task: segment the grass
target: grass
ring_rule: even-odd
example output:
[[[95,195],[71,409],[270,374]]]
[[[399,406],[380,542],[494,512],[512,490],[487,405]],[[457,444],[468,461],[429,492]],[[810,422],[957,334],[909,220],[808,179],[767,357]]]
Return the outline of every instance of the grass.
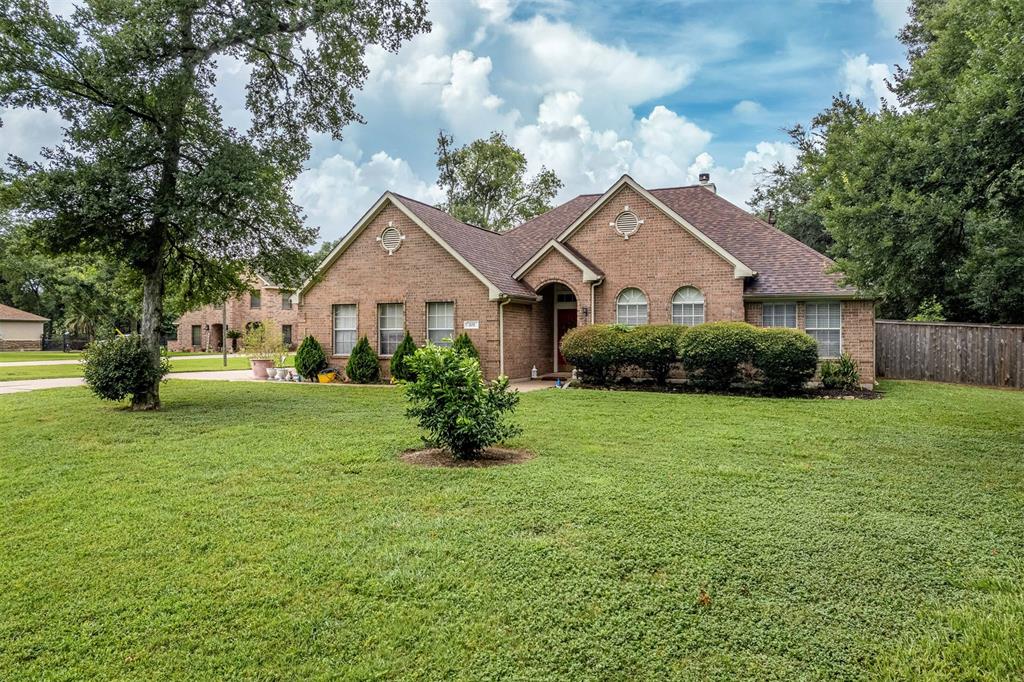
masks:
[[[66,365],[10,366],[0,368],[0,382],[8,381],[50,378],[77,377],[82,375],[82,367],[77,364]],[[248,359],[243,357],[229,357],[225,368],[222,356],[212,356],[200,359],[192,359],[175,363],[172,355],[171,364],[171,373],[184,372],[246,369],[250,366]],[[290,357],[287,366],[292,366],[292,361]]]
[[[59,360],[72,360],[76,359],[80,356],[80,352],[44,351],[2,351],[0,354],[0,362],[21,362]]]
[[[95,400],[85,389],[60,389],[0,398],[0,678],[379,679],[929,679],[1020,680],[1024,672],[1024,393],[906,382],[886,383],[883,401],[794,400],[586,391],[545,391],[523,395],[518,417],[526,431],[515,444],[538,453],[529,464],[493,469],[416,469],[395,458],[418,443],[418,431],[405,419],[400,389],[172,381],[162,389],[166,410],[138,415]]]

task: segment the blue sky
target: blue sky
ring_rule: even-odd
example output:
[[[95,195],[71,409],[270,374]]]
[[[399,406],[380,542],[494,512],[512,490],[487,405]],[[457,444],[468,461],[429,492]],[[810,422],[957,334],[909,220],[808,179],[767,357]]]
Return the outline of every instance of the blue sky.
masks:
[[[571,2],[564,0],[439,0],[429,3],[433,30],[409,42],[395,55],[374,48],[367,54],[370,76],[356,103],[367,124],[349,126],[342,142],[317,137],[307,170],[294,185],[294,198],[325,239],[341,237],[383,191],[390,189],[431,202],[439,200],[432,150],[439,127],[452,132],[460,144],[500,129],[526,154],[534,171],[542,165],[553,168],[566,183],[561,200],[582,192],[601,192],[625,171],[649,188],[694,183],[698,172],[709,171],[722,194],[740,204],[748,199],[759,168],[777,161],[790,162],[795,154],[780,129],[809,119],[842,90],[877,106],[887,77],[905,55],[895,36],[906,17],[906,0],[817,0],[745,2],[686,0],[671,2]],[[56,142],[60,121],[37,112],[4,111],[0,152],[34,157],[39,145]],[[227,123],[244,127],[247,121],[242,101],[246,66],[224,61],[218,90]]]

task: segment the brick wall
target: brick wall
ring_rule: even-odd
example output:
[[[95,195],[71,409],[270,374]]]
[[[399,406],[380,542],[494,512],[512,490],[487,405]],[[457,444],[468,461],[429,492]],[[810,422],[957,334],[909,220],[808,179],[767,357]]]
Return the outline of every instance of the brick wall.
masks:
[[[616,299],[623,289],[635,286],[647,295],[650,324],[666,324],[671,322],[671,298],[681,286],[695,286],[705,297],[705,321],[744,320],[743,280],[735,278],[733,266],[656,208],[629,187],[624,187],[570,237],[568,243],[604,271],[606,280],[595,290],[594,319],[595,323],[614,323],[616,319]],[[626,205],[644,222],[628,240],[624,239],[610,225]],[[589,291],[585,297],[589,306]]]
[[[0,339],[0,351],[36,351],[41,350],[42,346],[41,336],[38,340],[26,340]]]
[[[243,331],[249,322],[271,322],[277,326],[292,325],[292,337],[293,345],[297,345],[302,339],[298,311],[294,305],[289,311],[282,308],[283,292],[279,289],[266,287],[258,280],[253,280],[251,284],[260,293],[260,308],[251,308],[250,293],[228,299],[225,303],[226,311],[210,305],[188,312],[181,316],[177,322],[178,331],[177,340],[168,341],[168,349],[173,350],[187,350],[198,351],[216,348],[217,338],[212,336],[222,323],[225,313],[227,320],[227,329],[235,329]],[[194,324],[201,327],[201,343],[197,346],[192,345],[191,328]],[[230,349],[232,340],[227,339]]]
[[[848,353],[857,362],[862,385],[872,385],[875,380],[875,322],[873,301],[853,300],[842,300],[841,343],[843,352]],[[745,306],[746,312],[746,321],[756,326],[761,326],[763,318],[763,302],[747,302]],[[806,329],[806,313],[805,302],[797,300],[797,328]]]
[[[463,323],[468,320],[479,321],[479,328],[466,331],[480,352],[482,369],[487,377],[497,376],[499,368],[498,345],[498,302],[488,300],[488,288],[394,205],[387,205],[371,222],[314,286],[302,297],[300,323],[305,332],[316,337],[328,353],[331,365],[343,369],[348,357],[333,355],[333,325],[332,306],[336,304],[357,304],[357,336],[367,335],[372,347],[379,351],[377,305],[381,303],[404,303],[405,325],[419,346],[426,342],[426,303],[431,302],[453,301],[455,305],[455,335],[464,332]],[[400,248],[390,255],[375,240],[390,221],[406,236]],[[388,372],[389,359],[382,358],[381,365],[384,375]]]

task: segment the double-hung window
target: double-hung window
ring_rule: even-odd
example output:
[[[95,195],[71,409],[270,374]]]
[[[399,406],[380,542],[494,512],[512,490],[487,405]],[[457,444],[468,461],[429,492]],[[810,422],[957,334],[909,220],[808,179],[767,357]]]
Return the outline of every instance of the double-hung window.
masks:
[[[429,302],[427,306],[427,340],[431,343],[437,345],[449,345],[451,340],[454,336],[454,302]],[[446,338],[450,341],[445,342]]]
[[[780,327],[797,328],[797,322],[796,303],[763,303],[763,326],[768,327]]]
[[[292,310],[292,292],[281,290],[281,310]]]
[[[379,351],[380,355],[391,356],[403,339],[405,334],[404,315],[404,305],[399,303],[378,304],[378,319]]]
[[[819,357],[826,358],[835,358],[841,355],[841,302],[823,302],[821,303],[807,303],[805,307],[806,311],[806,332],[817,340]]]
[[[356,343],[357,329],[357,308],[355,304],[342,304],[333,306],[333,355],[349,355]]]
[[[191,344],[194,348],[202,345],[202,327],[199,325],[191,325]]]
[[[257,292],[250,292],[250,309],[257,309],[261,308],[261,294]]]

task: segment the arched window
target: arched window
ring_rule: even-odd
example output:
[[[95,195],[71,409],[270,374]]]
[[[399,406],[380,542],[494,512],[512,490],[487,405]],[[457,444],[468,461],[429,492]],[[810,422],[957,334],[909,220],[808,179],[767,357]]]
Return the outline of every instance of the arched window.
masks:
[[[642,325],[648,323],[648,303],[645,294],[637,288],[627,288],[620,293],[617,299],[616,321],[620,324],[633,325]]]
[[[704,297],[697,288],[686,286],[677,290],[672,299],[672,323],[682,325],[691,326],[703,323],[705,319],[704,304]]]

